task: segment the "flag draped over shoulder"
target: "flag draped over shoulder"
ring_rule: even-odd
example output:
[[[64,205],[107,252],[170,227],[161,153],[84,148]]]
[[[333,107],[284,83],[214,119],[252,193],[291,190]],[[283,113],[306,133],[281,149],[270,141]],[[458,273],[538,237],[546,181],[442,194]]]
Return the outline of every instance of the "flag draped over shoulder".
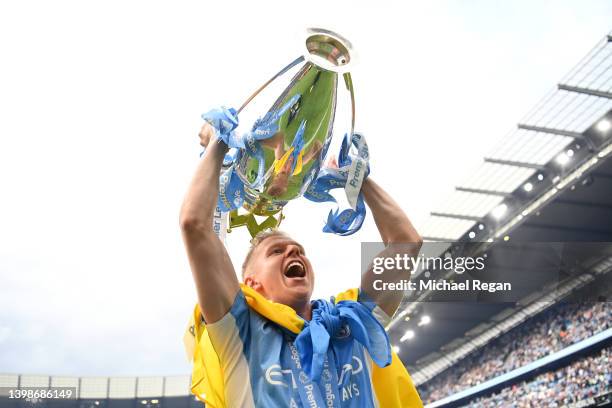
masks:
[[[193,362],[191,385],[191,392],[208,407],[215,408],[226,408],[224,382],[219,357],[215,351],[207,332],[206,326],[201,319],[201,312],[197,304],[184,337],[185,346],[189,357]],[[390,408],[402,408],[423,407],[422,403],[410,376],[403,364],[396,354],[392,353],[391,364],[385,367],[379,367],[376,363],[372,365],[371,378],[376,397],[381,407]],[[248,286],[241,284],[241,289],[250,308],[269,320],[295,334],[299,334],[304,327],[304,321],[293,309],[288,306],[270,301]],[[339,294],[335,299],[336,303],[344,300],[357,301],[359,291],[355,288]]]

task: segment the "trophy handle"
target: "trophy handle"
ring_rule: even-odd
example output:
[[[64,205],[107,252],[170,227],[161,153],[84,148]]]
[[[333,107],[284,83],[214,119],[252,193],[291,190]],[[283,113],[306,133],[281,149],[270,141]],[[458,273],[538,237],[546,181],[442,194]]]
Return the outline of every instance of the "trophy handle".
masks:
[[[261,86],[252,94],[246,100],[240,107],[237,111],[238,114],[264,89],[272,82],[277,78],[298,64],[304,61],[304,57],[300,56],[292,62],[282,69],[266,82]]]
[[[349,72],[347,72],[343,74],[344,79],[347,89],[350,93],[351,101],[351,131],[350,135],[352,136],[354,134],[355,122],[355,104],[354,87],[352,82],[352,78]]]

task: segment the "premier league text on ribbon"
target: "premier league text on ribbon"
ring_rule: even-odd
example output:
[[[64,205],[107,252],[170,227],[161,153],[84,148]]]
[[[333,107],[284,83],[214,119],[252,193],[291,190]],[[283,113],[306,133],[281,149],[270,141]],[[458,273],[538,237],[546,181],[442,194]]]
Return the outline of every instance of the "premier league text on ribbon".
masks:
[[[464,291],[483,291],[491,293],[512,290],[512,284],[508,282],[489,282],[477,279],[467,279],[460,282],[444,279],[419,279],[415,281],[403,280],[392,282],[385,282],[383,274],[387,271],[395,271],[404,270],[413,272],[420,269],[424,271],[433,270],[450,270],[460,275],[466,272],[481,271],[485,270],[485,257],[426,257],[422,254],[418,256],[411,256],[407,254],[395,254],[394,256],[382,257],[374,257],[371,267],[374,274],[381,275],[381,279],[377,279],[372,282],[373,289],[379,291]]]

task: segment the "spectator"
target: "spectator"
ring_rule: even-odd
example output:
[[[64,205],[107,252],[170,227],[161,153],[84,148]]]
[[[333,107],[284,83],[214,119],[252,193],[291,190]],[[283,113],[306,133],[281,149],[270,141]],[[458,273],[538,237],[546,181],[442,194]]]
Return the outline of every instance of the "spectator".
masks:
[[[506,388],[497,393],[471,401],[467,406],[476,408],[507,407],[562,407],[612,391],[612,347],[607,347],[594,355],[578,360],[563,368],[542,374],[532,379]]]
[[[479,384],[560,350],[574,343],[585,339],[612,326],[612,303],[599,302],[583,304],[559,304],[522,324],[476,351],[433,379],[418,388],[424,402],[432,402]]]

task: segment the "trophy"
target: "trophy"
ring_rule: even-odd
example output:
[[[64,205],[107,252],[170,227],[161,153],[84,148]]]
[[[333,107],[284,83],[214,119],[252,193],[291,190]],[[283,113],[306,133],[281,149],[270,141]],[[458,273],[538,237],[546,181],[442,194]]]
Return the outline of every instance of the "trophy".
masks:
[[[365,207],[360,193],[361,183],[369,171],[367,147],[363,136],[354,134],[355,104],[353,85],[350,72],[352,47],[349,41],[333,31],[318,29],[307,29],[303,54],[281,70],[249,96],[239,109],[217,108],[201,116],[215,127],[219,136],[230,148],[225,158],[221,176],[215,229],[219,234],[240,226],[246,226],[253,237],[262,230],[277,228],[283,218],[282,209],[289,201],[302,196],[317,202],[336,202],[329,190],[344,187],[351,207],[341,212],[331,211],[325,231],[346,235],[359,229],[365,213]],[[238,135],[238,116],[261,92],[288,72],[298,70],[266,113],[253,123],[250,131]],[[346,133],[337,162],[338,167],[322,168],[333,135],[339,89],[342,85],[346,90],[345,94],[350,97],[350,133]],[[229,229],[227,225],[226,213],[229,213]],[[258,222],[256,216],[264,218],[263,222]],[[349,153],[352,146],[357,153]]]

